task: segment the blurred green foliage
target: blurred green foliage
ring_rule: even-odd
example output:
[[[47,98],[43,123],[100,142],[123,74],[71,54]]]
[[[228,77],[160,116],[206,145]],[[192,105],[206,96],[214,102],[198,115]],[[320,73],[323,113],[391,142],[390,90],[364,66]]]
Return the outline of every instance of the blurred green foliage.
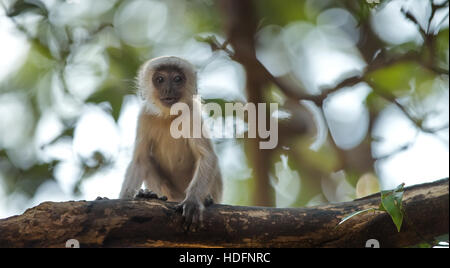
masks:
[[[62,140],[72,139],[83,107],[89,104],[108,106],[107,112],[118,121],[125,96],[134,93],[134,80],[140,64],[169,47],[180,47],[194,37],[214,34],[225,39],[223,28],[224,18],[215,2],[211,0],[169,1],[152,1],[167,4],[167,22],[161,32],[142,43],[126,40],[116,25],[117,14],[131,1],[115,0],[96,1],[90,7],[78,10],[75,0],[71,6],[65,1],[16,0],[2,2],[2,6],[7,10],[7,19],[15,26],[17,35],[26,37],[29,45],[25,59],[18,69],[0,82],[0,96],[10,94],[24,94],[33,116],[26,123],[29,127],[24,139],[14,144],[0,144],[0,176],[7,194],[22,193],[31,199],[40,185],[49,180],[55,180],[54,167],[62,160],[55,158],[46,159],[40,156],[42,148],[36,148],[35,139],[37,124],[45,113],[51,109],[62,123],[63,129],[46,146],[54,144]],[[283,154],[288,156],[287,166],[290,173],[297,172],[302,179],[297,199],[289,206],[303,206],[316,197],[319,203],[327,200],[323,194],[320,178],[341,169],[345,169],[347,182],[354,187],[364,173],[374,173],[373,163],[368,164],[369,168],[355,168],[345,156],[350,150],[341,150],[329,136],[326,142],[319,151],[312,151],[309,147],[312,138],[294,134],[286,142],[290,150],[277,150],[271,154],[272,172]],[[353,16],[357,22],[363,41],[370,34],[383,46],[378,49],[392,57],[412,52],[421,54],[427,44],[414,42],[399,45],[386,43],[378,39],[373,32],[366,33],[370,27],[371,13],[382,8],[390,1],[381,1],[379,5],[357,0],[351,1],[295,1],[253,0],[260,29],[272,24],[284,26],[301,21],[316,24],[317,17],[327,9],[343,9]],[[376,92],[384,92],[396,97],[416,95],[423,99],[434,91],[429,82],[442,76],[416,60],[410,60],[387,66],[371,72],[364,78],[374,90],[365,99],[373,120],[389,103]],[[96,150],[88,159],[78,155],[77,162],[81,171],[78,181],[73,188],[73,193],[80,193],[80,185],[94,174],[112,165],[116,161]],[[251,205],[249,194],[255,182],[236,174],[237,179],[229,181],[230,203]],[[435,40],[433,64],[443,69],[448,71],[449,27],[438,30]],[[68,73],[78,67],[97,79],[85,93],[78,92],[73,88],[84,79],[79,77],[68,80]],[[222,105],[230,99],[212,98],[204,101]],[[372,139],[369,132],[359,148],[371,143]],[[413,80],[415,91],[410,91]],[[371,156],[370,147],[365,153]],[[160,18],[150,18],[156,23]],[[133,33],[134,27],[130,26],[129,31]],[[199,40],[196,45],[203,45]]]

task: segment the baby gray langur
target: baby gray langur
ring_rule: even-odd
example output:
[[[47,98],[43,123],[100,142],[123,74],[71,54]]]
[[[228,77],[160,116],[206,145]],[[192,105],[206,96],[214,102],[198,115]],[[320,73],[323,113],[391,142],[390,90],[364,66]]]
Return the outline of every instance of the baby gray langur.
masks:
[[[143,104],[138,119],[137,131],[133,155],[127,170],[120,194],[120,199],[133,199],[143,184],[159,196],[166,196],[169,201],[181,202],[177,208],[182,211],[186,229],[190,226],[198,226],[201,222],[206,200],[220,204],[222,192],[222,181],[218,161],[211,142],[208,138],[173,138],[170,132],[171,123],[178,116],[169,114],[171,106],[180,102],[187,104],[192,112],[193,102],[193,97],[197,92],[197,78],[195,68],[192,64],[185,60],[177,57],[160,57],[148,61],[141,66],[137,79],[138,91],[143,100]]]

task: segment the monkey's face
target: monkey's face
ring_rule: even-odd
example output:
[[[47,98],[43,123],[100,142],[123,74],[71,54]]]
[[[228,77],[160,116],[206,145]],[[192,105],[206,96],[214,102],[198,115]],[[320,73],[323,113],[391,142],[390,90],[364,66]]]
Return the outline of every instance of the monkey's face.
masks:
[[[187,81],[185,80],[187,79],[185,75],[179,67],[173,66],[163,66],[157,69],[156,69],[152,76],[151,80],[155,89],[154,94],[154,98],[160,102],[164,106],[169,107],[175,103],[179,102],[183,95],[185,86]]]
[[[191,106],[193,102],[192,96],[197,93],[197,78],[195,68],[192,64],[187,61],[177,57],[170,56],[157,58],[147,61],[141,68],[138,77],[139,92],[141,97],[146,101],[145,107],[147,112],[160,115],[166,116],[170,114],[170,109],[175,103],[180,102]]]

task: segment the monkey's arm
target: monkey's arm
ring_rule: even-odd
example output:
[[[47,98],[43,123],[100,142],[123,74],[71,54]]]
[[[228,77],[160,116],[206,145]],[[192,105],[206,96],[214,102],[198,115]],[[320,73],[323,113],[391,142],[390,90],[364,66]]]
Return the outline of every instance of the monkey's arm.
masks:
[[[145,135],[143,120],[140,116],[137,132],[136,142],[132,160],[127,169],[125,177],[119,197],[122,199],[127,199],[134,198],[141,187],[143,182],[145,181],[147,185],[146,186],[159,195],[161,195],[161,184],[163,181],[159,173],[151,156],[152,141]]]
[[[145,181],[148,188],[155,192],[159,195],[161,195],[161,184],[163,181],[154,165],[153,161],[148,157],[144,158],[136,157],[130,164],[127,170],[124,182],[123,181],[121,192],[119,198],[122,199],[127,199],[134,198],[138,192],[142,185],[143,181]]]
[[[214,152],[211,144],[209,140],[204,138],[194,138],[189,140],[189,144],[196,160],[195,163],[195,171],[192,179],[186,191],[186,196],[183,202],[178,207],[183,210],[183,215],[188,229],[191,222],[195,226],[202,221],[202,214],[206,197],[210,194],[211,189],[215,178],[214,173],[217,169],[217,158]]]
[[[119,197],[121,199],[129,199],[134,198],[138,191],[141,187],[143,180],[144,173],[144,169],[140,168],[135,162],[134,159],[129,165],[126,172],[125,179],[122,185],[121,191]]]

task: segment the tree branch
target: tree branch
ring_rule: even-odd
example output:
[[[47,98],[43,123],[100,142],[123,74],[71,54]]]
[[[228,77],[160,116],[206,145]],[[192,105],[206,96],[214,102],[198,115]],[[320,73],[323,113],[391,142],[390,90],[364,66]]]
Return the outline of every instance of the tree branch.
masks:
[[[404,196],[404,206],[408,219],[398,233],[389,215],[383,212],[369,213],[355,217],[337,227],[338,222],[344,217],[356,211],[378,206],[380,202],[380,195],[376,194],[352,202],[332,204],[309,208],[274,208],[213,205],[204,211],[204,227],[195,232],[184,233],[182,226],[182,217],[174,209],[176,203],[156,200],[113,200],[66,202],[46,202],[28,210],[22,215],[0,220],[0,247],[64,247],[67,240],[76,238],[83,247],[363,247],[368,239],[377,239],[382,247],[397,247],[410,246],[449,232],[449,182],[448,178],[436,182],[407,187]]]

